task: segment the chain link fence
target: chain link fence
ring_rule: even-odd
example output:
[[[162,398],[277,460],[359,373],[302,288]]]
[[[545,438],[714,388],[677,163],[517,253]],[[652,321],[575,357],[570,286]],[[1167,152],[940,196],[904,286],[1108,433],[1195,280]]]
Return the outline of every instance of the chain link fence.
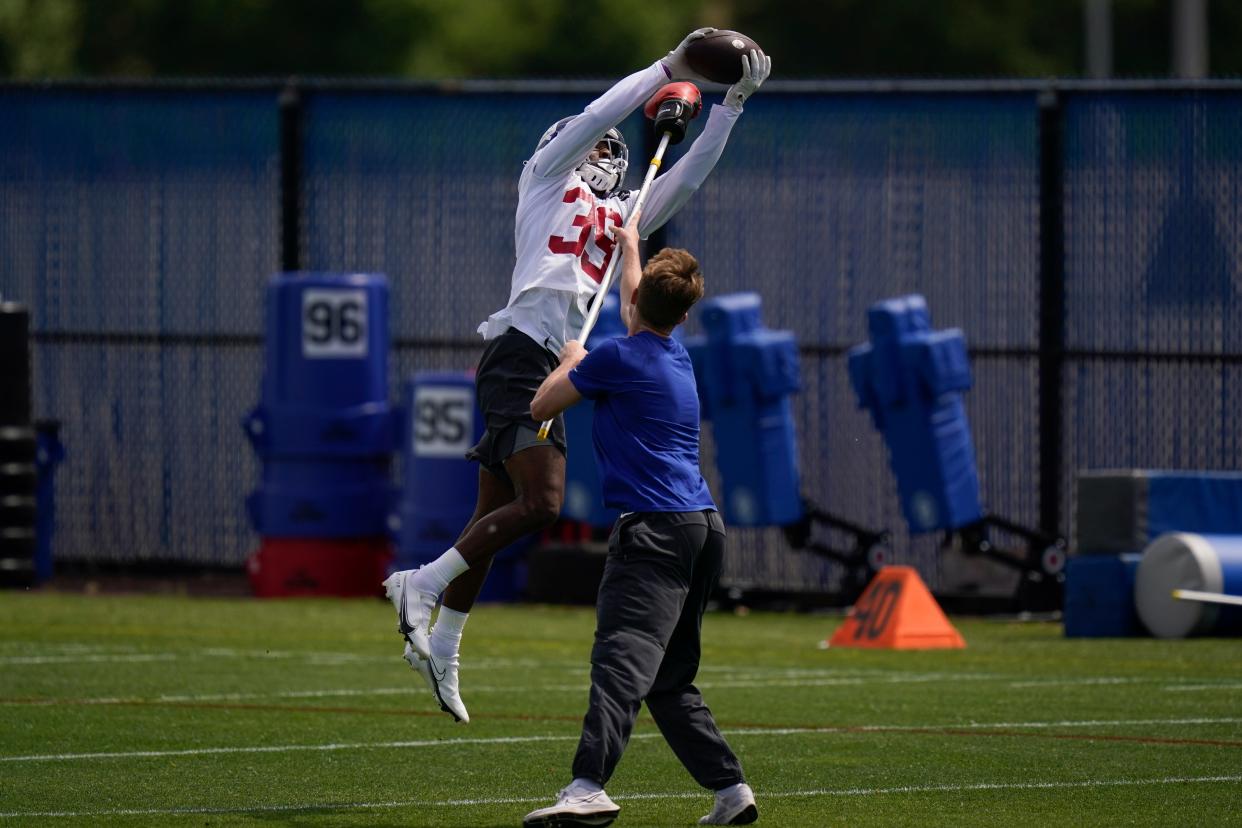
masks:
[[[1071,84],[773,84],[748,105],[714,174],[654,242],[688,248],[701,258],[711,293],[758,290],[767,327],[795,330],[802,349],[803,390],[794,405],[804,489],[820,506],[858,523],[893,530],[895,556],[937,582],[938,539],[906,535],[882,441],[853,403],[843,351],[866,338],[865,309],[878,300],[914,291],[926,295],[936,328],[961,327],[972,351],[976,387],[967,396],[986,508],[1029,526],[1054,517],[1061,532],[1071,531],[1074,471],[1099,467],[1239,468],[1241,332],[1231,325],[1239,311],[1242,152],[1234,141],[1242,114],[1242,86],[1089,87]],[[580,109],[604,87],[599,84],[352,85],[306,81],[289,90],[281,84],[0,87],[0,276],[0,294],[33,310],[36,415],[61,420],[69,457],[58,475],[58,557],[65,560],[239,565],[255,543],[242,506],[260,471],[238,423],[260,394],[265,279],[283,268],[387,273],[391,287],[392,391],[414,370],[468,370],[482,349],[474,328],[506,301],[513,260],[513,216],[520,167],[547,125]],[[778,531],[734,531],[725,581],[747,587],[815,592],[838,587],[837,565],[789,552]],[[637,115],[621,125],[631,144],[631,186],[638,185],[651,144]],[[1046,377],[1058,377],[1059,418],[1040,417]],[[1048,298],[1059,295],[1057,325],[1049,325]],[[706,466],[716,449],[706,433]]]

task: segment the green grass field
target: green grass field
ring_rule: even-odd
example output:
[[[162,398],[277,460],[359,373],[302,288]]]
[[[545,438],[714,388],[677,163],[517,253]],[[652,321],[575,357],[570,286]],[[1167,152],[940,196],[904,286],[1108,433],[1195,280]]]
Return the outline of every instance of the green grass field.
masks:
[[[276,601],[0,593],[0,825],[519,825],[525,812],[548,803],[565,781],[585,703],[593,616],[589,608],[480,606],[466,628],[461,686],[474,721],[460,726],[439,711],[403,660],[390,606],[382,600]],[[758,798],[761,825],[979,825],[1242,825],[1242,645],[1236,640],[1066,640],[1057,624],[955,619],[970,646],[963,651],[889,652],[817,648],[842,619],[830,615],[708,615],[701,688],[745,766]],[[696,788],[644,714],[609,790],[623,809],[616,825],[691,825],[710,807],[710,795]]]

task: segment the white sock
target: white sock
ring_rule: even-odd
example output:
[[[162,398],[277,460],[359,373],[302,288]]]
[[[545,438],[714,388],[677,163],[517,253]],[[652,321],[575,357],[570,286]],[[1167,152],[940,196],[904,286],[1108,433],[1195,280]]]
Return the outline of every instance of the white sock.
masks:
[[[444,553],[435,560],[421,567],[415,575],[415,582],[419,589],[439,596],[452,580],[469,569],[469,565],[454,546]]]
[[[456,611],[442,605],[431,633],[430,645],[432,654],[438,658],[450,658],[458,653],[463,629],[469,614]]]
[[[571,785],[590,793],[598,792],[604,790],[598,782],[594,780],[583,778],[576,778],[572,781]]]

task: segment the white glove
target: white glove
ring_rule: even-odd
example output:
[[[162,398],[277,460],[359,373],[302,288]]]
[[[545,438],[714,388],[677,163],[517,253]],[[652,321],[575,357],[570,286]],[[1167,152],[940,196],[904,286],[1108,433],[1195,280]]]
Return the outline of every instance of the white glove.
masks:
[[[752,49],[748,55],[743,54],[740,59],[742,63],[742,76],[726,93],[724,101],[726,105],[738,111],[742,110],[743,104],[762,84],[769,76],[771,69],[771,58],[759,50]]]
[[[685,57],[685,50],[688,45],[716,31],[714,27],[704,27],[696,30],[687,35],[680,44],[665,57],[662,61],[671,76],[671,80],[691,80],[703,82],[708,80],[692,70]]]

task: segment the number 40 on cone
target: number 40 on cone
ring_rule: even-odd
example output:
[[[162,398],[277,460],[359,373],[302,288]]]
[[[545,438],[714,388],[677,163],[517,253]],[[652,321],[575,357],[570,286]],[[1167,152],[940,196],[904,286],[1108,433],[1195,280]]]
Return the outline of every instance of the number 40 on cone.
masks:
[[[915,569],[907,566],[886,566],[881,569],[856,602],[851,613],[827,643],[831,647],[855,647],[897,649],[922,649],[965,648],[965,641],[945,615]]]

